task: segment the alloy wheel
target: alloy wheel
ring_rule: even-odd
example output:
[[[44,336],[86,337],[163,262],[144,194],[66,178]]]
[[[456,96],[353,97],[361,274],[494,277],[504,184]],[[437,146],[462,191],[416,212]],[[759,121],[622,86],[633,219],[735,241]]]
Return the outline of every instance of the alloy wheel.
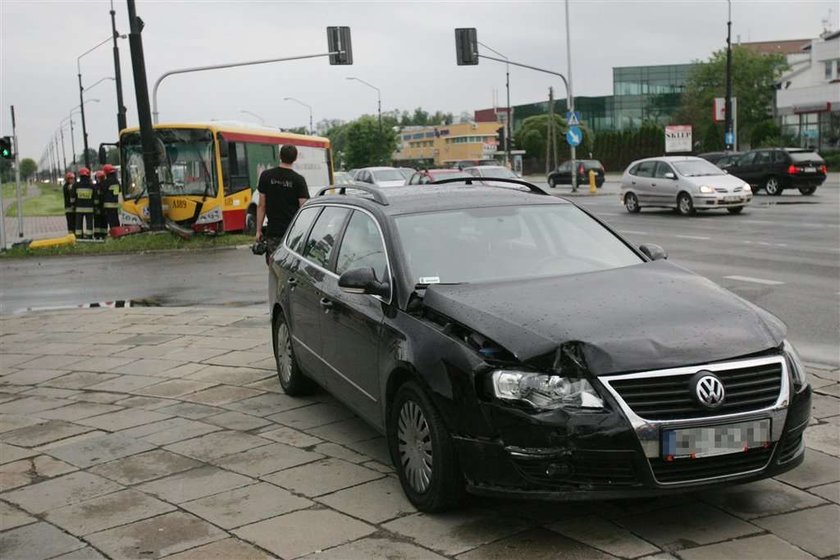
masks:
[[[780,194],[780,187],[779,180],[775,177],[769,177],[766,181],[765,186],[765,190],[768,195],[775,195]]]
[[[277,369],[283,384],[290,384],[292,373],[292,356],[291,341],[286,324],[283,322],[277,327],[277,338],[276,342],[277,354]]]
[[[419,493],[425,492],[431,484],[433,461],[431,434],[427,420],[420,406],[412,400],[405,401],[400,410],[397,431],[398,451],[400,461],[406,477],[412,489]]]

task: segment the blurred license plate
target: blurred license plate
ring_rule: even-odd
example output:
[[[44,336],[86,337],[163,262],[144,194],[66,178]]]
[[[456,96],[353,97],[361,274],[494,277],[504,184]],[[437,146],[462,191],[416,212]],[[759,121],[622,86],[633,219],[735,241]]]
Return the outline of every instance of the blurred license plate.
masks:
[[[724,202],[739,202],[743,199],[739,196],[728,196],[724,197]]]
[[[752,448],[761,447],[770,442],[770,418],[761,420],[714,426],[689,428],[664,431],[662,435],[662,456],[666,458],[670,457],[675,459],[686,457],[697,458],[742,452]]]
[[[814,173],[816,172],[816,168],[812,167],[806,167],[802,170],[807,173]]]

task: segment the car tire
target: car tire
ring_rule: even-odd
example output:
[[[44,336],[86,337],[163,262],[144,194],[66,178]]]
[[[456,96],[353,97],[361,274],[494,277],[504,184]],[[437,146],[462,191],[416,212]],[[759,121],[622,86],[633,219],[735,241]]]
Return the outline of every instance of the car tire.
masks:
[[[548,181],[547,181],[550,188],[555,188],[556,184],[556,181],[554,177],[553,176],[548,178]]]
[[[727,211],[731,214],[735,215],[736,214],[740,214],[744,209],[743,205],[738,207],[733,207],[727,208]]]
[[[386,432],[390,453],[406,496],[417,509],[427,513],[444,511],[456,507],[462,498],[464,490],[463,476],[458,465],[454,445],[441,416],[423,388],[416,381],[408,381],[399,387],[390,406]]]
[[[632,213],[639,213],[641,209],[637,196],[633,192],[625,194],[624,199],[624,205],[627,212]]]
[[[678,195],[677,200],[677,211],[680,215],[687,216],[694,216],[697,212],[693,204],[693,200],[689,194],[685,192],[683,192]]]
[[[278,312],[273,320],[272,333],[274,353],[278,379],[283,390],[289,396],[303,396],[311,394],[316,390],[317,386],[312,380],[305,376],[299,367],[295,358],[291,342],[291,336],[286,322],[282,312]]]
[[[245,218],[244,233],[246,235],[256,235],[256,209],[252,207],[247,210]]]
[[[812,186],[808,187],[801,187],[798,189],[802,195],[809,196],[814,194],[817,188],[816,186]]]
[[[765,179],[763,187],[765,191],[769,195],[774,196],[778,196],[782,194],[783,188],[781,182],[779,178],[775,176],[770,176]]]

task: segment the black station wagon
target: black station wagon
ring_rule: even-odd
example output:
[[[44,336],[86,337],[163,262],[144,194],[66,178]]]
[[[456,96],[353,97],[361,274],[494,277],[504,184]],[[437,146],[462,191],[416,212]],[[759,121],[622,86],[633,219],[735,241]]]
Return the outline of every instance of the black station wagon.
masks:
[[[383,434],[406,495],[420,511],[439,511],[455,506],[464,490],[479,494],[555,499],[656,495],[766,478],[796,467],[804,458],[803,434],[809,419],[811,392],[804,369],[777,318],[707,280],[667,261],[661,247],[636,247],[573,203],[549,195],[534,185],[512,180],[509,186],[472,185],[472,179],[454,179],[429,185],[380,189],[367,185],[324,190],[302,207],[270,263],[270,311],[279,382],[288,395],[304,395],[320,384]]]

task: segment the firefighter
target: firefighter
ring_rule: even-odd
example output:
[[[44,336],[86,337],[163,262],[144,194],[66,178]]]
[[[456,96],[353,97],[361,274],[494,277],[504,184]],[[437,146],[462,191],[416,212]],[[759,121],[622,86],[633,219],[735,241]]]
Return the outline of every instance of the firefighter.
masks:
[[[106,222],[104,205],[104,194],[105,186],[104,184],[106,176],[104,170],[99,170],[95,172],[95,181],[93,185],[94,191],[94,230],[93,234],[95,239],[104,239],[107,233],[106,226]]]
[[[90,239],[94,231],[94,215],[97,201],[95,198],[95,190],[90,178],[90,170],[85,167],[79,168],[79,180],[75,187],[75,234],[78,239]]]
[[[119,227],[119,204],[120,186],[116,168],[110,164],[105,164],[102,169],[106,175],[104,183],[103,198],[103,206],[105,214],[106,226],[109,232],[111,228]]]
[[[72,172],[67,172],[65,176],[65,181],[63,185],[64,208],[66,219],[68,233],[74,233],[75,229],[75,174]]]

